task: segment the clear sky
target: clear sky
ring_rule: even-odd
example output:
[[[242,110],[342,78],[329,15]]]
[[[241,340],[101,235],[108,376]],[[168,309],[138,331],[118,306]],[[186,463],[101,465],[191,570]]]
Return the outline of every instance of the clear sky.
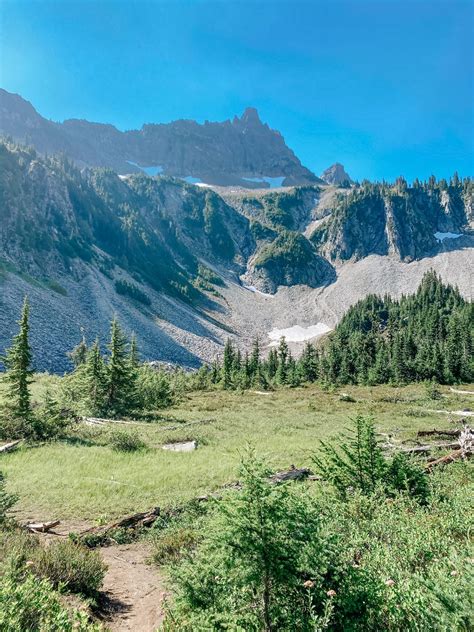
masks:
[[[447,177],[456,169],[462,175],[473,175],[473,82],[474,0],[312,0],[246,0],[103,0],[87,1],[0,0],[0,85],[29,99],[41,114],[56,121],[72,117],[112,123],[121,129],[138,128],[145,122],[164,122],[179,118],[222,120],[241,113],[248,104],[257,107],[262,119],[280,132],[305,165],[318,173],[335,161],[342,162],[354,178],[392,179],[401,174],[408,178]]]

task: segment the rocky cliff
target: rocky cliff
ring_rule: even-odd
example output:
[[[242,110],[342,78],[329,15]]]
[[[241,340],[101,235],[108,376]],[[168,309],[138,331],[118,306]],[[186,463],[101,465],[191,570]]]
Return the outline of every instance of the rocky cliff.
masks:
[[[255,108],[247,108],[241,117],[217,123],[206,121],[203,125],[191,120],[180,120],[165,124],[145,124],[141,129],[122,132],[111,125],[73,119],[59,123],[44,119],[30,103],[19,96],[0,89],[0,132],[24,144],[31,145],[42,153],[62,152],[81,166],[107,166],[121,174],[145,172],[175,176],[198,182],[223,185],[238,184],[251,188],[266,187],[278,184],[291,185],[318,182],[318,178],[302,165],[291,149],[287,147],[281,134],[262,122]]]

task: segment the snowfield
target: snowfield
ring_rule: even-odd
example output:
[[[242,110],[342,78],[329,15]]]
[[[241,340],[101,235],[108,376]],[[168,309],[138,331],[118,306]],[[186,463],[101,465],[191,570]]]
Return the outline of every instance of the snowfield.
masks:
[[[271,341],[272,341],[269,346],[277,346],[281,337],[285,337],[287,342],[303,342],[322,335],[331,331],[331,327],[319,321],[316,325],[305,327],[298,325],[282,329],[273,329],[267,334]]]

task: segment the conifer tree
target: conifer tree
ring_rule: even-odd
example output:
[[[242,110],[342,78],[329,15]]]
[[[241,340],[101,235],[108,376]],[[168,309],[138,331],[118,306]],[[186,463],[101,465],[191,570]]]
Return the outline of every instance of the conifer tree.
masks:
[[[111,332],[110,341],[108,346],[109,352],[109,360],[107,366],[106,406],[109,413],[116,414],[120,414],[125,413],[134,406],[133,398],[135,386],[132,373],[130,367],[128,345],[127,340],[115,316],[111,324]]]
[[[227,339],[224,349],[223,367],[222,370],[222,383],[224,389],[230,389],[232,385],[233,370],[234,364],[234,351],[231,340]]]
[[[131,369],[134,370],[138,369],[140,363],[139,359],[139,355],[136,337],[135,333],[133,333],[131,338],[129,356],[129,361]]]
[[[83,334],[81,341],[67,354],[74,366],[76,368],[80,366],[86,362],[87,354],[88,350],[86,340]]]
[[[4,379],[8,382],[8,407],[13,416],[27,423],[31,423],[32,419],[32,415],[29,386],[31,382],[31,378],[33,371],[31,367],[32,355],[29,340],[29,305],[28,298],[25,297],[19,323],[20,327],[19,333],[13,338],[12,345],[7,351],[3,361],[7,369]]]
[[[284,335],[280,340],[278,348],[278,366],[276,376],[276,380],[278,384],[282,385],[287,383],[288,375],[288,358],[289,350]]]
[[[90,413],[96,415],[102,413],[104,409],[107,385],[107,376],[105,364],[101,354],[100,346],[97,338],[87,355],[86,361],[82,367],[82,379],[83,389],[86,395],[87,403]]]

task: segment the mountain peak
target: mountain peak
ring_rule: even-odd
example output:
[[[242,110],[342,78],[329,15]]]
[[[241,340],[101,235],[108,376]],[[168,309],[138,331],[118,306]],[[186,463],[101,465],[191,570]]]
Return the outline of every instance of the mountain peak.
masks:
[[[345,170],[343,164],[336,162],[325,170],[320,176],[323,180],[329,184],[336,185],[340,185],[346,183],[353,183],[350,177]]]
[[[258,113],[257,109],[253,107],[247,107],[244,111],[241,120],[248,123],[261,123],[261,120]]]

